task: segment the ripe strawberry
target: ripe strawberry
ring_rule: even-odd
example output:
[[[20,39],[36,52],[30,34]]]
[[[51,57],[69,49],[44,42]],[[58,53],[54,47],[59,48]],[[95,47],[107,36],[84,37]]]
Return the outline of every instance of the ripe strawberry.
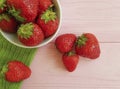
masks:
[[[6,5],[6,0],[0,0],[0,14],[5,11]]]
[[[40,14],[41,14],[47,10],[51,5],[52,7],[52,1],[50,0],[39,0],[39,8]]]
[[[7,0],[7,4],[9,8],[9,13],[17,19],[18,21],[23,22],[29,22],[34,21],[37,15],[38,11],[38,4],[39,6],[38,0]]]
[[[86,33],[82,35],[83,36],[78,37],[75,48],[77,54],[79,54],[81,56],[86,57],[91,59],[95,59],[99,57],[100,55],[100,49],[99,44],[97,38],[92,34],[90,33]]]
[[[73,34],[63,34],[59,36],[58,36],[55,41],[56,48],[61,52],[63,53],[68,52],[73,49],[71,48],[73,47],[76,40],[76,36]]]
[[[45,12],[41,15],[40,16],[37,21],[37,23],[42,29],[44,33],[46,38],[54,34],[56,31],[58,27],[59,22],[55,12],[52,12],[54,11],[50,8],[51,9],[46,10],[46,12]]]
[[[7,14],[3,13],[5,14],[0,14],[0,27],[3,31],[13,33],[17,31],[17,26],[18,24],[15,19]]]
[[[27,24],[23,24],[19,27],[18,32],[17,30],[19,40],[25,45],[28,46],[33,46],[37,45],[43,41],[44,37],[44,35],[41,29],[37,24],[33,23],[25,23]]]
[[[0,14],[4,12],[6,10],[4,9],[0,9]]]
[[[4,76],[5,74],[5,79],[10,82],[19,82],[30,77],[31,73],[31,72],[30,68],[26,66],[26,65],[19,61],[16,60],[8,62],[4,67],[3,65],[3,67],[0,73],[2,73],[0,74]]]
[[[3,11],[2,8],[1,10],[0,8],[0,15]]]
[[[71,51],[69,52],[64,54],[62,58],[64,64],[66,68],[69,72],[71,72],[75,70],[79,61],[79,56],[73,52]]]

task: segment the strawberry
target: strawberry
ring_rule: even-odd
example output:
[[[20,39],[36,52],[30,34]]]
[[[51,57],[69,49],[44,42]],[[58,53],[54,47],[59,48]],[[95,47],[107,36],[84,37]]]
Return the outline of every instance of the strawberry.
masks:
[[[64,65],[69,72],[71,72],[75,70],[79,61],[79,56],[72,51],[71,51],[67,53],[66,53],[62,56],[62,60],[64,64]]]
[[[0,14],[4,12],[6,10],[4,9],[0,9]]]
[[[54,34],[56,31],[58,27],[59,22],[55,12],[53,12],[53,11],[50,7],[47,11],[46,9],[46,13],[45,11],[42,15],[40,15],[37,21],[37,23],[42,29],[44,33],[46,38]]]
[[[34,46],[40,44],[44,39],[44,35],[40,27],[36,24],[31,22],[31,23],[22,24],[19,28],[18,31],[17,30],[19,40],[25,45],[28,46]]]
[[[61,52],[63,53],[68,52],[71,50],[72,50],[72,49],[77,38],[76,37],[74,34],[63,34],[59,36],[58,36],[55,41],[56,48]]]
[[[44,12],[51,6],[52,6],[52,1],[50,0],[39,0],[39,8],[40,14]]]
[[[2,8],[1,10],[0,8],[0,15],[3,11]]]
[[[39,6],[38,0],[7,0],[7,4],[9,8],[9,11],[7,11],[19,21],[22,22],[29,22],[34,21],[37,15],[38,11],[38,4]]]
[[[86,57],[91,59],[95,59],[99,57],[100,55],[100,49],[98,41],[94,34],[88,33],[84,33],[86,34],[82,34],[82,36],[79,36],[76,43],[75,49],[77,54],[79,54],[81,56]]]
[[[6,0],[0,0],[0,14],[5,11],[6,5]]]
[[[10,61],[5,65],[4,65],[0,73],[1,73],[2,77],[3,75],[7,81],[12,82],[19,82],[30,77],[31,73],[31,71],[29,67],[28,67],[23,63],[19,61],[15,60],[11,61]]]
[[[0,14],[0,28],[4,31],[8,32],[13,33],[17,31],[17,28],[18,24],[15,19],[7,14],[3,13],[4,14]]]

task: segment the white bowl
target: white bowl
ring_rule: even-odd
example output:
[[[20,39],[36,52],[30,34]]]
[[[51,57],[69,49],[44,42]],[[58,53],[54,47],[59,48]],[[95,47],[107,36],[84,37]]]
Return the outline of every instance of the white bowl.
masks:
[[[43,46],[47,44],[54,39],[58,32],[59,32],[61,25],[62,15],[61,6],[59,0],[53,0],[53,2],[55,6],[57,15],[59,19],[59,25],[57,30],[54,35],[53,35],[50,37],[46,39],[41,43],[36,46],[27,46],[23,45],[19,40],[18,41],[17,34],[15,34],[7,33],[3,31],[0,29],[1,34],[11,43],[17,46],[25,48],[37,48]]]

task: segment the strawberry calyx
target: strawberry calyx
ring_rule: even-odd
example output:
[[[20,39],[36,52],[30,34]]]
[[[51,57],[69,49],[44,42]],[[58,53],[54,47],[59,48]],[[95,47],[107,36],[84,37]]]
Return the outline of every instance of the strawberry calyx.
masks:
[[[8,65],[7,64],[5,65],[1,68],[0,75],[0,77],[4,77],[5,74],[8,70]]]
[[[67,53],[68,56],[72,56],[76,54],[75,53],[74,51],[71,51]]]
[[[33,35],[33,32],[34,26],[32,22],[30,23],[22,24],[19,28],[17,32],[18,34],[18,36],[22,37],[20,38],[25,38],[26,39],[31,38],[29,37]]]
[[[3,10],[4,8],[5,6],[6,8],[6,0],[0,0],[0,9]]]
[[[82,46],[86,44],[87,39],[84,34],[82,35],[77,38],[76,45],[78,46]]]
[[[45,21],[45,23],[46,23],[52,20],[53,21],[55,21],[56,17],[57,17],[55,12],[53,11],[52,6],[44,12],[41,17],[41,19]]]
[[[10,17],[6,14],[0,14],[0,21],[3,20],[5,20],[9,22],[10,21]]]
[[[20,15],[21,11],[20,10],[16,10],[13,5],[11,8],[9,5],[9,9],[8,13],[9,13],[17,19],[15,20],[21,21],[19,22],[24,22],[26,20],[21,16]]]

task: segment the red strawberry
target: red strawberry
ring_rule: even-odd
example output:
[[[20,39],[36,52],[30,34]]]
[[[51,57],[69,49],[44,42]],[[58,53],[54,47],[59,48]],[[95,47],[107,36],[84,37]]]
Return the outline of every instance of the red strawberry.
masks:
[[[37,23],[42,29],[45,35],[45,37],[48,37],[54,34],[56,31],[58,27],[59,22],[55,12],[53,12],[51,8],[47,10],[45,11],[47,12],[45,12],[38,18]]]
[[[6,10],[4,9],[0,9],[0,14],[4,12]]]
[[[72,52],[65,53],[62,58],[64,64],[66,68],[69,72],[71,72],[75,70],[79,61],[79,56],[73,52],[71,51]]]
[[[91,59],[95,59],[99,57],[100,55],[100,49],[99,44],[97,39],[93,34],[89,33],[86,33],[82,35],[83,36],[78,37],[76,44],[75,50],[77,51],[75,52],[81,56],[86,57]]]
[[[13,60],[15,61],[11,61],[6,64],[8,65],[3,66],[1,73],[2,75],[5,74],[5,77],[7,81],[12,82],[19,82],[30,77],[31,73],[31,72],[30,68],[26,66],[26,65],[19,61]]]
[[[34,21],[37,15],[38,11],[38,4],[39,6],[38,0],[7,0],[7,4],[9,8],[9,13],[15,17],[18,21],[23,22],[29,22]]]
[[[41,15],[44,11],[46,11],[51,5],[52,7],[52,1],[50,0],[39,0],[39,10]]]
[[[5,11],[6,5],[6,0],[0,0],[0,14]]]
[[[70,52],[68,51],[72,50],[73,47],[76,40],[76,36],[73,34],[64,34],[60,35],[60,36],[56,38],[55,43],[56,46],[59,51],[63,53],[66,52]]]
[[[0,8],[0,15],[3,11],[2,8],[1,10]]]
[[[25,23],[27,24],[22,24],[19,28],[17,34],[18,32],[18,37],[19,39],[24,45],[29,46],[34,46],[40,44],[44,39],[44,35],[41,29],[37,24],[33,23]]]
[[[12,33],[17,31],[17,25],[18,25],[15,19],[7,14],[0,14],[0,28],[4,31]]]

